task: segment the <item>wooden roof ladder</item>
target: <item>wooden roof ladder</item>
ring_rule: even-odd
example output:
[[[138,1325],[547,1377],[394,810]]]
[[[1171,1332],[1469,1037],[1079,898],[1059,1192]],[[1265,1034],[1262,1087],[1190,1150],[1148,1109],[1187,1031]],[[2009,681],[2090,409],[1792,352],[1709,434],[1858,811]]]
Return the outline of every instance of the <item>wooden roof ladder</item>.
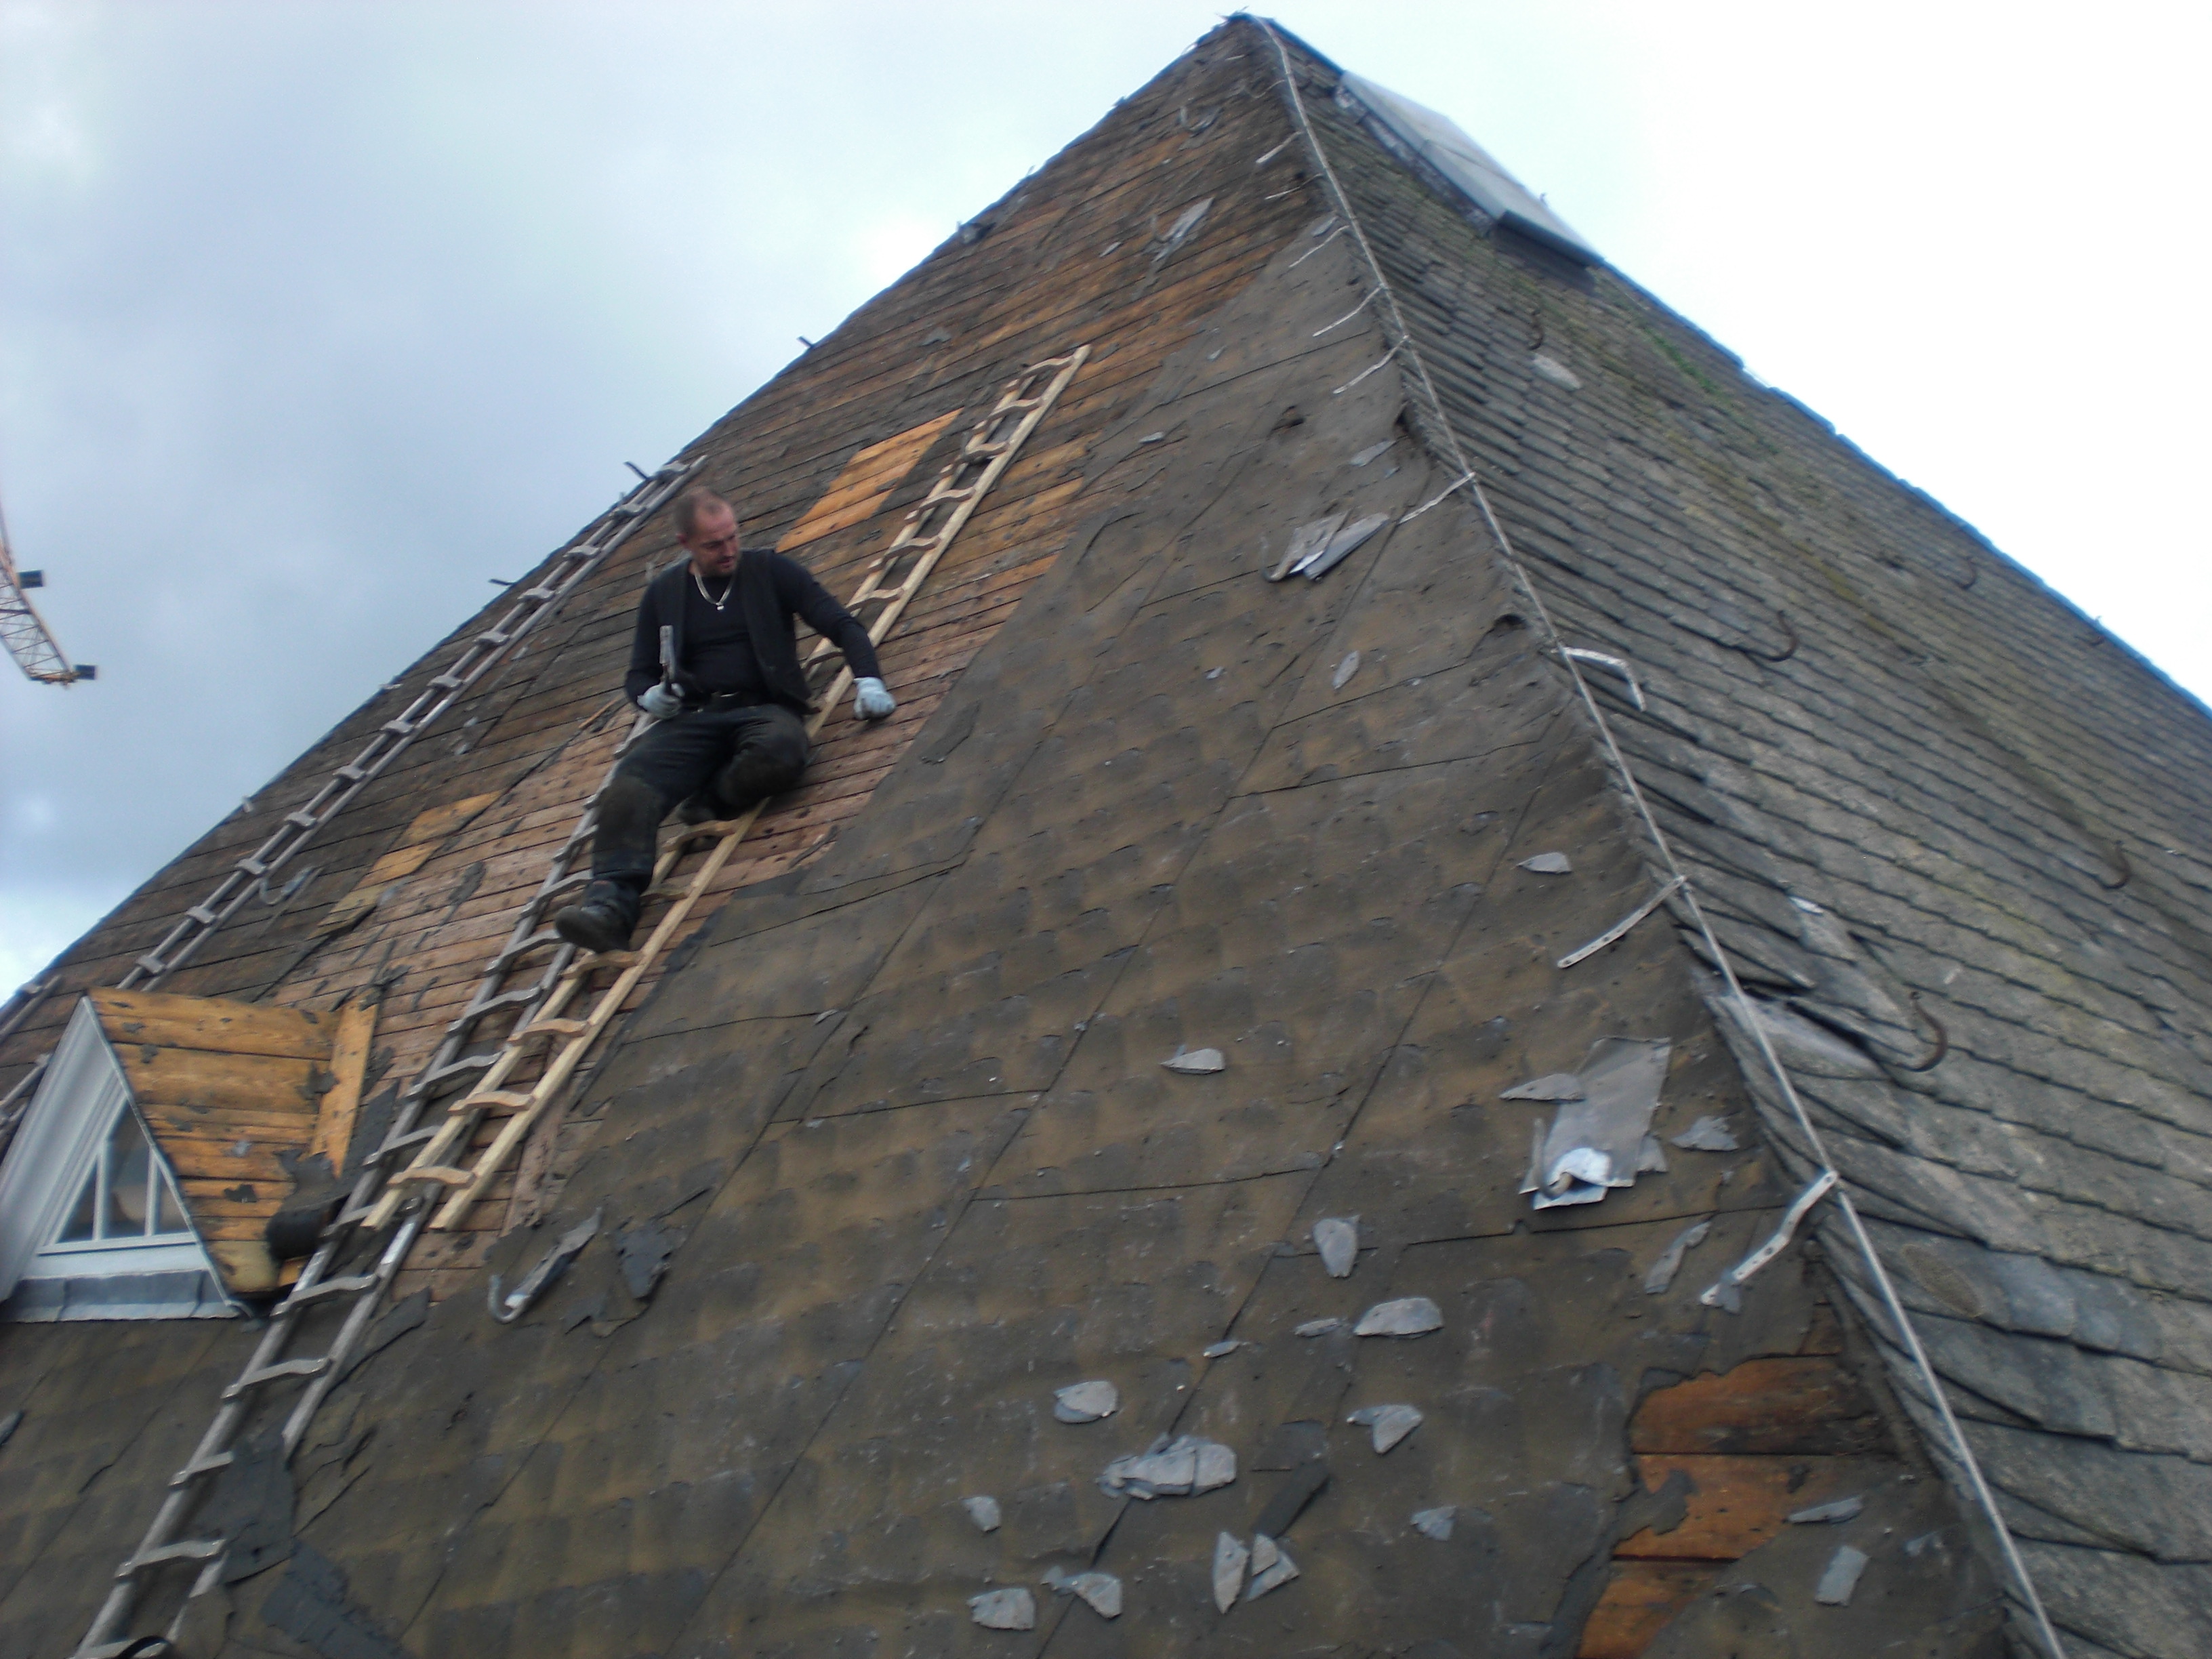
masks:
[[[246,1368],[227,1389],[191,1461],[178,1473],[140,1546],[125,1563],[73,1659],[113,1659],[137,1638],[126,1635],[155,1571],[171,1563],[198,1563],[199,1572],[167,1629],[173,1639],[194,1598],[220,1583],[228,1539],[188,1536],[188,1526],[210,1477],[230,1464],[257,1421],[275,1422],[278,1387],[301,1384],[280,1430],[281,1455],[288,1460],[356,1352],[388,1289],[423,1231],[458,1228],[571,1081],[635,989],[677,938],[760,814],[678,829],[665,836],[647,901],[666,906],[636,950],[592,954],[562,942],[549,925],[551,907],[588,880],[588,849],[611,767],[438,1049],[404,1096],[390,1130],[263,1333]],[[866,573],[848,604],[878,645],[887,638],[966,523],[1089,356],[1085,345],[1017,374]],[[853,678],[822,639],[803,664],[819,706],[807,729],[816,733]],[[295,1359],[285,1357],[301,1325],[318,1314],[337,1318],[337,1328],[323,1354]],[[386,1236],[372,1265],[350,1273],[339,1271],[362,1244]],[[506,1034],[477,1047],[480,1024],[504,1018]],[[624,749],[647,725],[641,719],[624,740]],[[479,1129],[498,1125],[478,1147]]]

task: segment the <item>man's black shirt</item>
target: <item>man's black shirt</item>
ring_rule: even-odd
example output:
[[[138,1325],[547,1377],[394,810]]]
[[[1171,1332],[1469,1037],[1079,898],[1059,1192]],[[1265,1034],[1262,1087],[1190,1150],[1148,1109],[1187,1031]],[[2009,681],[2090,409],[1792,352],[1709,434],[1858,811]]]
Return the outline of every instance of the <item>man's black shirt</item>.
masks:
[[[625,690],[633,703],[661,678],[659,632],[662,625],[674,625],[679,644],[676,678],[690,702],[726,693],[757,703],[793,701],[773,688],[749,632],[739,576],[745,562],[763,561],[784,635],[769,647],[790,663],[794,614],[839,648],[855,678],[881,678],[878,660],[865,628],[829,594],[801,564],[769,549],[746,549],[738,569],[720,580],[701,580],[687,562],[667,574],[680,576],[680,588],[658,578],[649,585],[640,606]],[[725,601],[719,610],[708,596]]]

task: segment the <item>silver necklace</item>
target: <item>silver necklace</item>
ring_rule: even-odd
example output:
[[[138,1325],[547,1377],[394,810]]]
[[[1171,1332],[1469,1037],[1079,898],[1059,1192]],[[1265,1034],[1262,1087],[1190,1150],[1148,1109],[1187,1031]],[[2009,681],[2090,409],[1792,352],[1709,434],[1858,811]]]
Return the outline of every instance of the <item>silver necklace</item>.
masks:
[[[721,599],[715,599],[709,595],[697,570],[695,566],[692,572],[695,582],[702,598],[719,612],[723,612],[734,589],[735,574],[734,570],[726,581]]]

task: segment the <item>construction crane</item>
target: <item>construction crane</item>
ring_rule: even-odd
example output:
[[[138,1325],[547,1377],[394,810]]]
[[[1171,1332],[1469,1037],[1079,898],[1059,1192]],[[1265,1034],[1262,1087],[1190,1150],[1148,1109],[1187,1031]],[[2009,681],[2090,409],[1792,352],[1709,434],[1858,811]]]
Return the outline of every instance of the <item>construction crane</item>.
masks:
[[[88,664],[70,665],[50,629],[27,597],[27,591],[45,585],[41,570],[19,571],[14,560],[3,520],[0,517],[0,641],[26,675],[34,682],[64,686],[96,678],[96,667]]]

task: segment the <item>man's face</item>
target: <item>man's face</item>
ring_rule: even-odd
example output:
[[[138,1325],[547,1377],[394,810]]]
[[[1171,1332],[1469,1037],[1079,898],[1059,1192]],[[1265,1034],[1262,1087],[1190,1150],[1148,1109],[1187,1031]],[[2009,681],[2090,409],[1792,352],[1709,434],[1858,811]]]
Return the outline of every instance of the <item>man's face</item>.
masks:
[[[719,580],[732,574],[739,556],[738,533],[734,512],[726,504],[716,504],[702,513],[689,535],[679,537],[679,544],[688,551],[693,566],[702,577]]]

